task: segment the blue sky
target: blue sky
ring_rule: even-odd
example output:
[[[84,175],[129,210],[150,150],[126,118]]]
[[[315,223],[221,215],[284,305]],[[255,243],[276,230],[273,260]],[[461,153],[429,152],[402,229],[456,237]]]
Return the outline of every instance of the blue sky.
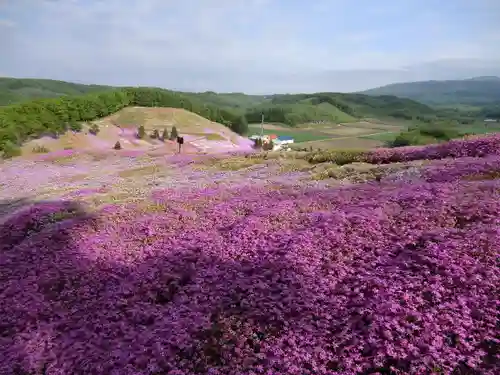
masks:
[[[500,0],[307,0],[50,0],[0,0],[0,76],[39,77],[94,83],[133,85],[149,85],[186,90],[238,91],[254,93],[313,91],[354,91],[396,81],[427,79],[465,78],[469,76],[500,73]]]

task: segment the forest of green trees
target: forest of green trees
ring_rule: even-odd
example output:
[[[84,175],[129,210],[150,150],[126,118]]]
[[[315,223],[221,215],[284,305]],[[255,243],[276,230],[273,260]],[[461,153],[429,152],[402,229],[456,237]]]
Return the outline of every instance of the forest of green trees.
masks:
[[[124,88],[76,96],[65,96],[57,98],[42,99],[25,102],[8,106],[0,107],[0,152],[7,154],[12,154],[14,149],[18,147],[27,140],[49,134],[53,136],[57,136],[70,129],[77,130],[81,128],[81,122],[86,122],[110,115],[127,106],[166,107],[183,108],[198,114],[210,120],[226,125],[238,134],[246,133],[248,126],[245,116],[215,106],[203,104],[184,95],[166,90],[153,88]]]

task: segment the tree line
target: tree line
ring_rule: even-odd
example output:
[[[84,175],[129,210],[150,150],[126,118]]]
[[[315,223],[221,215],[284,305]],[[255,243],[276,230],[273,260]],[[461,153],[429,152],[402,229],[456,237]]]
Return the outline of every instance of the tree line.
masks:
[[[256,123],[260,122],[263,114],[266,122],[277,123],[281,123],[293,127],[302,124],[321,120],[331,122],[335,122],[338,120],[335,112],[331,111],[326,108],[318,106],[314,103],[299,103],[292,104],[275,104],[263,105],[253,108],[248,109],[245,115],[247,119],[250,123]]]
[[[128,106],[159,107],[170,107],[186,109],[212,121],[223,124],[239,134],[245,134],[248,129],[247,119],[243,116],[215,106],[202,103],[181,94],[162,89],[152,88],[130,88],[117,89],[84,95],[35,100],[3,107],[0,107],[0,153],[9,154],[11,150],[21,145],[28,140],[46,135],[57,136],[69,130],[80,131],[82,122],[89,122],[112,114]]]

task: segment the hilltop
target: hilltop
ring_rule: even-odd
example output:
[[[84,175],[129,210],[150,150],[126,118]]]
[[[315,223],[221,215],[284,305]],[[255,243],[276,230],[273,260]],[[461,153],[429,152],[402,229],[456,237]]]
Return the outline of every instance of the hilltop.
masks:
[[[196,123],[199,131],[196,135],[201,146],[195,146],[196,139],[185,138],[193,147],[202,150],[212,148],[205,141],[219,141],[219,149],[227,149],[230,144],[248,148],[248,141],[234,133],[244,134],[247,128],[246,119],[231,112],[190,99],[184,95],[166,90],[146,88],[123,88],[79,95],[62,96],[57,98],[41,99],[0,107],[0,149],[5,157],[19,156],[20,152],[19,147],[25,143],[34,141],[38,138],[51,138],[58,141],[50,141],[52,147],[59,148],[65,143],[64,139],[70,137],[76,141],[67,141],[71,143],[91,145],[93,136],[98,140],[102,124],[106,128],[107,140],[114,136],[114,143],[120,140],[122,127],[132,127],[132,137],[142,124],[146,129],[138,141],[145,147],[151,142],[158,144],[158,134],[152,142],[150,132],[156,127],[165,130],[178,124],[177,118],[183,118],[180,125],[184,130],[193,131],[193,123]],[[39,145],[37,151],[45,151],[44,145]],[[108,115],[115,121],[109,126]],[[134,107],[150,107],[149,110]],[[81,135],[82,130],[89,134]],[[74,147],[70,144],[64,147]],[[225,129],[222,131],[213,129]]]
[[[173,154],[177,152],[177,142],[168,139],[163,140],[151,138],[156,130],[160,135],[166,130],[169,135],[174,126],[179,134],[185,138],[183,153],[187,154],[210,153],[250,150],[252,142],[235,133],[226,126],[209,120],[194,113],[178,108],[163,108],[127,107],[109,116],[91,122],[99,128],[98,134],[91,134],[89,125],[83,126],[82,131],[76,132],[70,131],[55,137],[46,136],[26,142],[22,147],[22,155],[29,155],[67,150],[75,150],[91,152],[104,152],[112,150],[116,142],[120,143],[121,149],[120,153],[125,154],[129,151],[144,153],[157,153]],[[142,139],[137,139],[137,130],[139,126],[144,126],[146,136]]]
[[[404,98],[408,98],[417,101],[431,105],[456,105],[487,106],[500,103],[500,78],[493,76],[485,76],[462,80],[429,81],[398,83],[392,84],[368,90],[362,92],[362,94],[373,95],[393,95]]]

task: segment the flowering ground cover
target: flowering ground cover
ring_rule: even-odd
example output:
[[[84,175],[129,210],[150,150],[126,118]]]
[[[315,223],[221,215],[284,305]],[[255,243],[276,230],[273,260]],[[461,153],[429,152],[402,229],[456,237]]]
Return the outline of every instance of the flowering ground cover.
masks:
[[[343,172],[315,179],[319,169],[333,168],[332,163],[296,164],[290,159],[250,159],[238,154],[230,159],[148,156],[94,158],[83,155],[61,164],[56,159],[32,161],[14,160],[0,166],[0,328],[0,374],[223,374],[496,374],[500,371],[498,349],[500,277],[500,158],[494,146],[496,138],[479,140],[462,141],[463,153],[455,143],[418,149],[400,150],[396,161],[381,156],[362,168],[376,171],[377,178],[354,184],[349,177],[359,171],[354,163],[337,167]],[[431,155],[427,160],[409,165],[408,161]],[[403,163],[379,165],[391,161]],[[380,156],[390,151],[378,150]]]

